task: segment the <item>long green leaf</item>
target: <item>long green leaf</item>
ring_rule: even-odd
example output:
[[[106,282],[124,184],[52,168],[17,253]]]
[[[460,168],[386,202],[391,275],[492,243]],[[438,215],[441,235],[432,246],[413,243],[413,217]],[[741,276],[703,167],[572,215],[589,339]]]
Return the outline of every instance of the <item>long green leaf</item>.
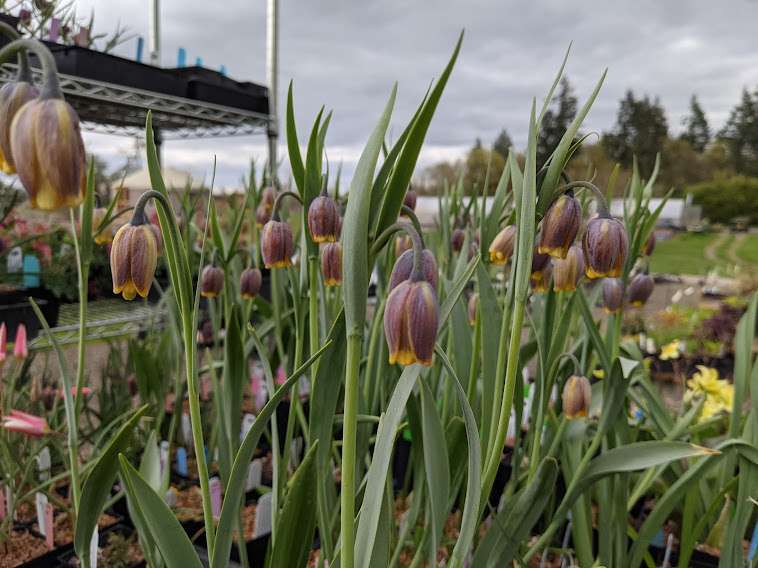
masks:
[[[297,381],[324,352],[332,344],[328,341],[302,365],[292,373],[290,377],[282,384],[270,398],[258,415],[239,448],[235,457],[227,486],[217,531],[211,566],[220,568],[228,565],[232,541],[233,526],[236,521],[244,489],[248,467],[255,451],[261,435],[279,403]]]
[[[343,291],[347,332],[348,336],[362,334],[366,316],[367,291],[369,282],[368,251],[368,230],[372,180],[394,104],[397,88],[395,84],[383,112],[361,155],[352,179],[343,226]]]
[[[420,365],[411,365],[404,368],[395,388],[384,415],[380,419],[372,461],[368,471],[365,491],[356,534],[355,551],[357,564],[364,568],[370,567],[381,510],[386,479],[390,465],[397,430],[404,412],[406,404],[422,368]]]
[[[414,123],[412,131],[409,133],[388,184],[379,216],[376,234],[380,234],[396,220],[400,210],[428,129],[440,99],[458,56],[465,33],[461,32],[449,62],[423,105],[423,109]]]
[[[109,444],[97,458],[96,464],[90,472],[83,487],[79,510],[76,522],[74,544],[77,554],[84,565],[89,565],[89,547],[93,532],[97,525],[97,521],[108,498],[119,469],[118,456],[121,452],[125,451],[131,440],[134,431],[140,418],[149,409],[147,404],[137,409],[129,420],[125,422],[112,438]]]
[[[295,183],[301,195],[303,194],[304,180],[304,168],[299,146],[295,119],[294,115],[293,92],[293,83],[290,81],[287,98],[286,117],[286,123],[287,143],[291,169]]]
[[[201,568],[202,564],[189,538],[174,514],[165,502],[150,486],[124,456],[120,454],[120,471],[125,483],[127,493],[132,503],[138,507],[166,564],[170,568]]]
[[[317,477],[315,456],[318,446],[317,442],[310,447],[302,463],[294,474],[289,483],[289,489],[284,502],[284,506],[278,521],[279,527],[277,531],[278,537],[274,545],[269,565],[274,567],[283,566],[306,566],[314,535],[316,516],[316,494],[313,490]]]

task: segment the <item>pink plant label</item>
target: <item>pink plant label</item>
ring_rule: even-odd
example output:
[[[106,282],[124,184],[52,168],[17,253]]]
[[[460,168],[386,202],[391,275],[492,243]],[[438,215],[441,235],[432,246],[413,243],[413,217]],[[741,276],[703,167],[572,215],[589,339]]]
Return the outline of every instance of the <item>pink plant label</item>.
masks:
[[[0,485],[0,520],[5,519],[6,515],[5,489],[4,485]]]
[[[217,518],[220,517],[221,511],[221,483],[219,477],[213,477],[209,480],[209,484],[211,496],[211,502],[212,512],[213,516]]]

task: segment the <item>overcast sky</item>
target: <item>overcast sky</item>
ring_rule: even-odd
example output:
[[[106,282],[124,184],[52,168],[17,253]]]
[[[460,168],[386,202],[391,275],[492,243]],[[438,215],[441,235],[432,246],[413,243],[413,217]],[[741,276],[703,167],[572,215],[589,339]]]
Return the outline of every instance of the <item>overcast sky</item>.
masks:
[[[570,41],[574,42],[566,72],[582,104],[606,66],[609,72],[603,88],[585,124],[585,132],[611,129],[620,100],[626,89],[661,97],[672,132],[678,132],[692,92],[697,94],[713,127],[720,127],[739,98],[742,86],[758,87],[758,0],[583,1],[407,0],[316,1],[312,0],[281,0],[280,5],[280,104],[282,108],[288,80],[294,80],[295,105],[300,135],[303,140],[320,105],[335,110],[327,141],[330,162],[342,161],[348,177],[395,81],[399,82],[398,100],[393,118],[393,131],[397,136],[431,81],[446,64],[460,28],[467,30],[462,51],[430,129],[419,168],[442,159],[459,158],[479,136],[488,145],[504,126],[519,147],[525,143],[530,98],[543,99]],[[178,47],[186,48],[188,63],[201,56],[206,67],[226,66],[229,77],[265,83],[265,0],[161,0],[162,66],[175,67]],[[198,176],[209,175],[214,153],[218,158],[218,181],[221,186],[236,186],[252,155],[264,160],[265,138],[259,136],[166,143],[164,157],[168,165],[188,169]],[[94,7],[96,32],[111,32],[118,22],[147,39],[149,0],[76,0],[77,9],[83,17]],[[88,149],[118,165],[132,144],[129,139],[97,134],[86,134]],[[119,55],[135,57],[135,38],[117,49]]]

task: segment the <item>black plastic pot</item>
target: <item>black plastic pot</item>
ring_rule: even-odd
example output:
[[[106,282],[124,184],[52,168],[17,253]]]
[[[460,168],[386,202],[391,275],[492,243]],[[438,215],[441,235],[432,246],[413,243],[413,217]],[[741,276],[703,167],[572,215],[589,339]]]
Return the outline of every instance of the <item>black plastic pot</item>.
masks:
[[[53,54],[59,73],[150,91],[181,97],[186,96],[187,84],[185,80],[167,70],[113,55],[82,47],[44,42]],[[36,61],[32,60],[33,66]]]
[[[107,543],[108,534],[117,533],[123,534],[127,538],[134,532],[133,527],[122,523],[118,523],[100,531],[99,543],[100,548]],[[46,564],[43,566],[63,568],[72,566],[76,556],[72,545],[69,550],[65,552],[59,552],[54,559],[58,563]],[[141,568],[146,566],[145,560],[131,564],[129,568]]]
[[[268,91],[266,87],[252,83],[235,81],[216,71],[200,67],[193,66],[167,70],[186,81],[186,97],[225,106],[244,109],[268,115]]]
[[[695,549],[693,552],[688,563],[689,568],[718,568],[720,558]],[[649,550],[656,564],[660,565],[663,561],[665,554],[665,548],[650,545]],[[668,562],[672,566],[678,565],[678,551],[673,549]]]
[[[49,325],[53,328],[57,323],[60,304],[52,299],[45,299],[40,297],[32,291],[21,291],[0,294],[0,323],[6,323],[8,341],[13,341],[18,325],[23,323],[26,328],[28,340],[35,339],[42,327],[28,299],[30,295],[34,297]]]

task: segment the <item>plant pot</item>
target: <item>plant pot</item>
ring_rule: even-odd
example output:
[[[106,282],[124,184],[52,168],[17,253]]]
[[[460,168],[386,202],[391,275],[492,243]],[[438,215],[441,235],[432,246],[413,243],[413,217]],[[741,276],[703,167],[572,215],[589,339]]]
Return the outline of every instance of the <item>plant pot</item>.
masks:
[[[100,531],[98,545],[100,550],[106,549],[110,543],[110,539],[112,535],[118,535],[127,539],[132,536],[134,530],[131,526],[120,523],[107,528]],[[75,553],[72,549],[63,553],[59,553],[56,557],[57,564],[48,564],[45,566],[55,566],[61,568],[74,566],[78,566]],[[115,558],[122,562],[121,566],[128,566],[128,568],[141,568],[147,565],[143,559],[134,561],[126,565],[124,555],[120,554]],[[107,559],[100,563],[105,566],[110,565]],[[139,549],[138,543],[136,548]]]
[[[0,322],[6,323],[8,340],[12,341],[15,336],[18,325],[23,323],[26,328],[28,341],[38,336],[42,327],[28,299],[29,293],[13,292],[0,295]],[[35,300],[50,326],[54,327],[57,323],[60,306],[58,302],[35,297]]]
[[[268,91],[266,87],[252,83],[235,81],[214,70],[194,66],[168,70],[186,82],[187,88],[185,96],[192,99],[199,100],[225,106],[253,111],[263,114],[268,114],[269,109],[268,100]]]

